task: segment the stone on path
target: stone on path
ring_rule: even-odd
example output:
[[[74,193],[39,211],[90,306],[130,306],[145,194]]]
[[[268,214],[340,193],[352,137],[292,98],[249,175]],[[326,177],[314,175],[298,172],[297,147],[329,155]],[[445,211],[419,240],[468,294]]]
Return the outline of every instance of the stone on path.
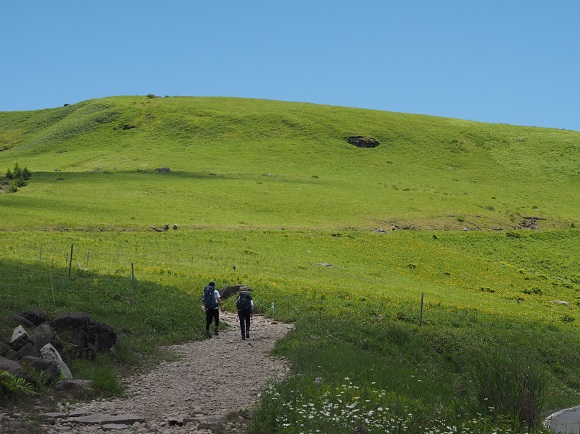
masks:
[[[142,417],[130,414],[117,415],[97,414],[85,416],[75,418],[74,421],[77,423],[87,425],[93,425],[116,424],[126,424],[131,425],[137,422],[141,423],[145,421]]]
[[[111,423],[107,424],[103,424],[102,429],[105,431],[109,431],[120,430],[129,429],[130,427],[129,425],[116,423]]]

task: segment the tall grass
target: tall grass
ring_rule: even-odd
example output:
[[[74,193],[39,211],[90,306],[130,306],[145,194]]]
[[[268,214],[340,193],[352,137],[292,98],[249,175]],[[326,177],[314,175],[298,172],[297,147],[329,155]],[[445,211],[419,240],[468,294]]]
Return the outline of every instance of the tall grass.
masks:
[[[489,414],[495,417],[506,415],[511,416],[514,424],[520,423],[529,428],[536,426],[540,421],[541,414],[545,407],[545,395],[547,376],[537,367],[531,366],[523,360],[512,359],[513,355],[501,354],[483,355],[476,360],[473,367],[474,379],[480,411],[484,414]]]

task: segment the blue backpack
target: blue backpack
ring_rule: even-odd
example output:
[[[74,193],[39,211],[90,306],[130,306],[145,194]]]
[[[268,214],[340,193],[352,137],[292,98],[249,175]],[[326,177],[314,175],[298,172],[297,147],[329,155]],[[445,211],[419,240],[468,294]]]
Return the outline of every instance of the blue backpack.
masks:
[[[207,286],[204,288],[203,301],[204,305],[206,309],[215,309],[217,306],[217,302],[214,291],[215,291],[215,287],[211,286]]]

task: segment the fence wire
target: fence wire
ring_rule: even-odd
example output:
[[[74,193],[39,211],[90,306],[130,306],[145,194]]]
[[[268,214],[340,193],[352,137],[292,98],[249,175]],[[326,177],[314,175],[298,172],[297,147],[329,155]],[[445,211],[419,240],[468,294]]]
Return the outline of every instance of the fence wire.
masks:
[[[26,299],[31,304],[59,304],[80,305],[89,303],[101,305],[113,303],[113,301],[130,302],[134,301],[135,282],[132,264],[126,253],[117,251],[110,252],[84,249],[76,249],[72,246],[66,250],[44,245],[21,244],[8,246],[0,252],[0,262],[15,261],[10,266],[0,268],[0,284],[7,289],[12,286],[12,291],[3,291],[2,301],[9,305],[12,298]],[[67,296],[68,291],[82,293],[82,298]]]
[[[26,298],[29,305],[48,306],[68,305],[72,306],[93,305],[103,307],[116,303],[138,303],[143,280],[153,281],[160,276],[154,272],[163,273],[166,269],[186,270],[190,268],[195,258],[184,258],[167,251],[158,251],[153,255],[146,252],[133,253],[116,250],[102,250],[71,245],[67,247],[44,244],[22,243],[0,250],[0,264],[5,260],[12,260],[17,263],[17,267],[0,268],[0,284],[4,286],[15,285],[12,291],[3,291],[2,300],[9,306],[13,298]],[[275,301],[262,303],[254,298],[256,312],[274,315],[284,313],[293,316],[303,313],[288,297],[279,297]],[[14,273],[16,269],[19,275],[2,277],[2,273]],[[183,280],[173,280],[170,284],[183,284]],[[70,296],[69,291],[75,291],[76,298]],[[143,270],[149,271],[145,276]]]

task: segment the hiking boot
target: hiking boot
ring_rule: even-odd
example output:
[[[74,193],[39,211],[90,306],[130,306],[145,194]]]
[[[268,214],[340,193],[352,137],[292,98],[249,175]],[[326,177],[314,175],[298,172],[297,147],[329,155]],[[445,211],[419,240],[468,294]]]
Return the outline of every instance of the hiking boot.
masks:
[[[211,335],[209,330],[206,330],[206,336],[207,338],[211,338]]]
[[[214,331],[214,336],[218,336],[219,334],[218,328],[216,327]]]
[[[249,339],[250,337],[249,332],[246,332],[246,333],[245,337]]]
[[[245,336],[243,333],[241,336],[242,340],[245,340]]]

